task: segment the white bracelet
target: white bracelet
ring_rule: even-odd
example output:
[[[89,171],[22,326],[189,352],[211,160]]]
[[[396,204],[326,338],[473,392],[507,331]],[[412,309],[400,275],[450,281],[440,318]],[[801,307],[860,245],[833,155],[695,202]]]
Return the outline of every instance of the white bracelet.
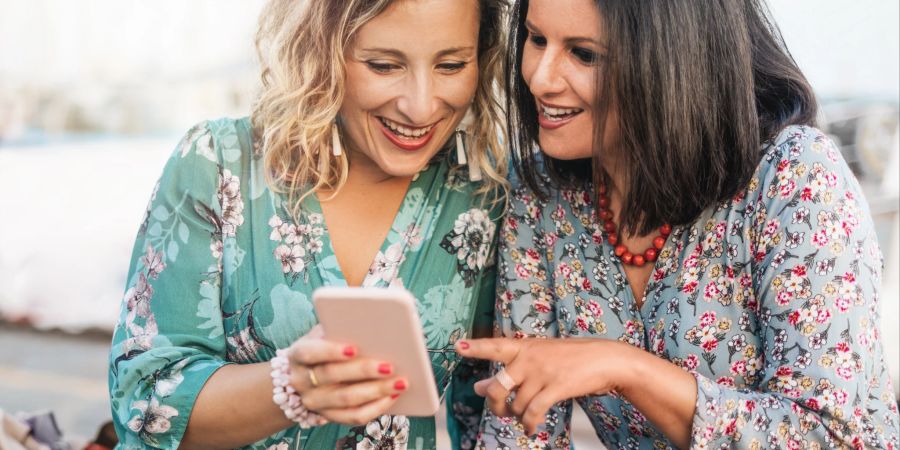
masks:
[[[287,418],[299,424],[301,428],[309,428],[326,424],[328,421],[323,417],[315,413],[310,411],[304,406],[300,396],[290,384],[290,364],[286,355],[286,350],[280,349],[276,351],[276,356],[269,361],[272,368],[271,374],[273,385],[273,402],[281,408]]]

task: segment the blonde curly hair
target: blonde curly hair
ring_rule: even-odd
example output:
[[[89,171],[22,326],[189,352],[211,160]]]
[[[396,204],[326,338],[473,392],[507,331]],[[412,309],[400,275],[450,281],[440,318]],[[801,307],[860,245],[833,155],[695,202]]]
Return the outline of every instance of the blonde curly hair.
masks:
[[[386,9],[394,0],[346,0],[342,1],[288,0],[271,0],[262,12],[256,39],[256,46],[262,68],[262,90],[253,108],[251,119],[264,161],[267,182],[276,192],[288,193],[291,211],[295,218],[305,197],[322,190],[338,191],[347,180],[348,164],[346,156],[335,157],[330,150],[331,126],[339,112],[345,92],[345,50],[361,27]],[[506,178],[508,163],[507,151],[500,143],[503,116],[498,86],[505,49],[504,23],[508,7],[507,0],[477,0],[480,13],[478,48],[479,79],[471,110],[473,120],[468,132],[469,164],[477,164],[483,174],[483,182],[477,191],[497,202],[505,198],[508,185]]]

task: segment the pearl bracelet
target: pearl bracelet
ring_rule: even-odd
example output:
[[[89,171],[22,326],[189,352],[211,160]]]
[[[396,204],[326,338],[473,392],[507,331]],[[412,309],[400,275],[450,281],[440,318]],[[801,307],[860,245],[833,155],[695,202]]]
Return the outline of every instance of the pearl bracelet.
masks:
[[[290,384],[290,364],[286,355],[286,350],[280,349],[276,351],[276,356],[269,361],[272,368],[271,374],[273,385],[273,402],[281,408],[287,418],[299,424],[301,428],[309,428],[326,424],[328,421],[320,415],[310,411],[304,406],[300,396]]]

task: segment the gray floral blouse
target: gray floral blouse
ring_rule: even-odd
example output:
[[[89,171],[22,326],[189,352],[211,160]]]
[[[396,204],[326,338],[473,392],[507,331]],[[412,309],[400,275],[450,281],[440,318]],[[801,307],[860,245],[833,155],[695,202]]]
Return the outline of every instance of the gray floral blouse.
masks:
[[[834,144],[817,129],[797,126],[786,128],[769,146],[747,189],[731,200],[711,208],[692,224],[675,228],[656,261],[642,306],[638,307],[623,271],[596,218],[592,186],[553,192],[549,202],[541,202],[523,186],[514,191],[511,211],[502,226],[496,316],[500,334],[511,337],[603,338],[624,341],[672,362],[697,376],[698,387],[691,448],[780,448],[898,448],[898,410],[880,342],[878,304],[883,262],[868,209],[858,184]],[[636,408],[614,394],[576,399],[591,420],[599,439],[609,448],[655,449],[673,446]],[[516,419],[497,418],[486,409],[478,447],[485,449],[541,449],[570,448],[569,425],[572,400],[554,406],[536,437],[526,437]]]
[[[315,195],[307,198],[300,221],[291,220],[286,197],[267,188],[260,154],[254,150],[249,119],[201,122],[189,131],[173,153],[153,194],[137,238],[119,321],[113,337],[109,376],[112,412],[121,448],[178,448],[196,398],[207,378],[223,365],[262,362],[272,358],[276,349],[286,347],[317,323],[310,296],[316,287],[346,285],[335,256],[321,209]],[[461,166],[453,168],[444,150],[412,180],[395,220],[363,283],[367,286],[404,286],[416,296],[437,383],[442,394],[448,392],[449,430],[455,446],[472,448],[483,403],[470,387],[475,380],[474,365],[463,363],[453,349],[454,341],[471,335],[477,326],[489,333],[495,289],[494,248],[499,210],[490,210]],[[436,447],[433,417],[382,416],[365,426],[353,427],[331,424],[307,430],[294,427],[275,434],[246,448],[261,449],[395,449]]]

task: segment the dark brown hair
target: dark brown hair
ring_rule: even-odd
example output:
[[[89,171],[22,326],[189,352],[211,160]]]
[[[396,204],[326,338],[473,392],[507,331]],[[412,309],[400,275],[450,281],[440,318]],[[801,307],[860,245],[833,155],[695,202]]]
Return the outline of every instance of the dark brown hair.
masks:
[[[814,125],[817,106],[812,90],[787,49],[762,0],[596,0],[604,21],[608,53],[598,72],[593,154],[603,154],[602,141],[607,113],[613,107],[618,117],[619,147],[611,150],[624,169],[625,187],[619,227],[627,232],[645,234],[663,223],[685,224],[694,220],[706,208],[730,198],[745,188],[762,157],[763,145],[786,126],[794,124]],[[536,151],[538,125],[535,101],[520,72],[522,52],[528,34],[524,26],[529,0],[518,0],[511,14],[510,50],[506,63],[507,110],[513,163],[520,178],[542,198],[547,195],[545,174],[554,187],[607,180],[599,159],[569,161],[558,160]]]

